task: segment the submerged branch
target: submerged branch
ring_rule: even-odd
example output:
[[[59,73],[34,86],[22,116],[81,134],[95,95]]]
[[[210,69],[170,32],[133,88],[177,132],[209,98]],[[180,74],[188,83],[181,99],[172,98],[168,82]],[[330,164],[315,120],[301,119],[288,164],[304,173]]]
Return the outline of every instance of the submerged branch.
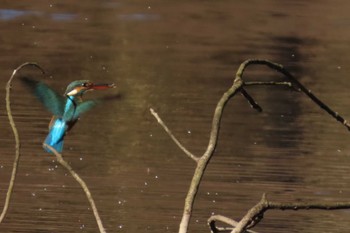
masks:
[[[6,88],[6,109],[9,121],[10,124],[14,135],[15,141],[15,159],[14,159],[12,171],[8,189],[5,200],[4,206],[2,212],[0,216],[0,223],[2,222],[5,217],[6,216],[10,201],[15,181],[19,162],[20,154],[20,141],[18,131],[17,129],[12,115],[11,106],[10,96],[12,81],[19,70],[27,66],[33,66],[37,68],[43,73],[45,73],[43,69],[37,64],[32,62],[26,62],[17,67],[13,72],[10,78],[7,83]]]
[[[63,158],[61,154],[57,152],[54,148],[44,143],[43,146],[47,148],[54,153],[56,157],[58,162],[65,168],[66,168],[73,177],[80,185],[85,193],[93,211],[100,233],[106,233],[105,229],[103,226],[102,221],[99,215],[98,210],[92,197],[91,193],[88,188],[88,187],[84,181]]]
[[[294,210],[294,211],[303,209],[306,210],[316,209],[323,210],[333,210],[346,209],[350,209],[350,202],[337,202],[333,203],[311,202],[305,202],[285,203],[268,201],[265,194],[264,194],[259,202],[247,212],[245,216],[241,219],[242,220],[235,225],[229,224],[234,227],[231,233],[242,233],[248,231],[249,233],[249,229],[255,226],[263,217],[264,213],[268,210]],[[233,220],[226,217],[222,217],[227,220],[222,222],[229,223]],[[208,221],[211,219],[210,217]]]
[[[212,233],[227,232],[231,231],[237,226],[238,222],[234,220],[224,216],[220,215],[212,215],[207,221]],[[217,221],[224,223],[231,226],[232,227],[217,227],[216,224]],[[250,230],[246,230],[247,233],[257,233],[256,231]]]

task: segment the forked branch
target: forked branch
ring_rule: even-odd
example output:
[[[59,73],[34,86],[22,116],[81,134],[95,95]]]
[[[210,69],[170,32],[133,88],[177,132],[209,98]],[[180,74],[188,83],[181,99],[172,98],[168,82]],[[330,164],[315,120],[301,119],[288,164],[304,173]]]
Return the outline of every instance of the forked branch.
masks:
[[[341,123],[349,130],[350,130],[350,124],[340,115],[325,104],[308,89],[303,85],[287,70],[283,67],[283,65],[266,60],[250,59],[251,60],[247,60],[241,64],[236,74],[236,79],[238,78],[242,79],[244,71],[249,65],[263,65],[273,69],[283,74],[285,78],[287,78],[292,85],[292,86],[301,91],[310,98],[310,99],[334,118]],[[260,85],[264,85],[266,84],[262,84]]]
[[[204,153],[201,157],[194,157],[176,138],[154,110],[150,109],[151,112],[158,122],[179,147],[191,158],[196,161],[197,165],[185,200],[185,204],[182,218],[179,229],[179,233],[187,233],[189,223],[191,218],[194,201],[202,178],[207,165],[209,162],[215,150],[217,143],[221,120],[224,108],[229,99],[239,92],[246,98],[253,108],[261,112],[262,109],[248,92],[243,88],[244,86],[259,85],[287,85],[302,91],[319,106],[344,125],[350,131],[350,126],[345,119],[331,109],[314,95],[289,73],[282,65],[266,60],[261,60],[253,59],[251,60],[247,60],[241,64],[237,71],[232,85],[223,95],[216,106],[212,122],[208,145]],[[242,78],[244,71],[249,65],[264,65],[281,73],[288,79],[288,82],[279,83],[271,82],[254,83],[250,82],[245,83]]]

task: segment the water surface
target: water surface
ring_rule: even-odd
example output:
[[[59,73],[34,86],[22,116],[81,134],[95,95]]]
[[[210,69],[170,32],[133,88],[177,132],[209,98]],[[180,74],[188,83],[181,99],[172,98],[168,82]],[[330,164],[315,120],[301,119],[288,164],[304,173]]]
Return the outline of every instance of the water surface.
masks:
[[[41,79],[61,93],[72,80],[83,79],[117,83],[118,89],[103,93],[88,93],[85,98],[94,98],[119,93],[120,98],[106,102],[85,115],[66,138],[64,156],[89,185],[107,232],[176,232],[180,221],[184,200],[195,165],[173,143],[149,113],[149,107],[153,107],[188,149],[197,155],[203,153],[207,144],[212,115],[217,102],[233,81],[234,74],[240,63],[249,58],[269,59],[283,64],[303,83],[338,112],[349,118],[348,91],[350,23],[346,0],[333,3],[323,1],[240,1],[150,1],[146,2],[109,0],[101,2],[89,1],[79,4],[64,1],[48,3],[36,2],[7,2],[2,4],[0,11],[1,43],[0,50],[0,85],[4,87],[14,68],[26,61],[35,61],[47,70],[45,77],[30,69],[21,70],[22,75],[30,74],[37,79]],[[264,109],[262,113],[255,112],[241,96],[237,96],[228,103],[223,116],[218,147],[209,165],[199,191],[189,232],[208,232],[206,221],[211,214],[219,214],[238,219],[266,193],[272,201],[346,201],[350,193],[348,165],[350,161],[349,133],[303,95],[284,88],[266,87],[252,87],[248,89]],[[12,202],[6,219],[0,226],[0,232],[97,232],[97,226],[84,194],[76,182],[51,156],[42,150],[41,144],[47,133],[47,125],[51,116],[19,81],[14,80],[12,92],[12,108],[22,143],[22,155]],[[262,232],[348,232],[349,211],[308,211],[287,212],[274,211],[267,213],[263,221],[256,230]],[[4,104],[5,91],[1,91],[0,176],[0,204],[4,201],[14,155],[14,140],[7,119]],[[250,67],[245,74],[246,80],[284,80],[281,76],[263,67]]]

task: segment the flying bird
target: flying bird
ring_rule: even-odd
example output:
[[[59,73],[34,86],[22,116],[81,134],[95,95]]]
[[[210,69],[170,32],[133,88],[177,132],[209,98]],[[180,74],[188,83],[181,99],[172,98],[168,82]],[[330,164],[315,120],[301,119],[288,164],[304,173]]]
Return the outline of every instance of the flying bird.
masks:
[[[71,82],[67,87],[63,96],[59,94],[43,82],[34,80],[23,76],[22,80],[25,84],[31,87],[37,97],[43,104],[53,115],[49,125],[49,132],[44,142],[44,143],[54,148],[57,152],[62,153],[63,150],[64,138],[66,134],[75,124],[81,115],[96,105],[100,101],[96,100],[91,100],[83,101],[82,97],[85,92],[92,90],[102,90],[110,88],[116,88],[115,84],[96,84],[88,80],[79,80]],[[45,150],[50,153],[54,153],[50,149],[44,146]]]

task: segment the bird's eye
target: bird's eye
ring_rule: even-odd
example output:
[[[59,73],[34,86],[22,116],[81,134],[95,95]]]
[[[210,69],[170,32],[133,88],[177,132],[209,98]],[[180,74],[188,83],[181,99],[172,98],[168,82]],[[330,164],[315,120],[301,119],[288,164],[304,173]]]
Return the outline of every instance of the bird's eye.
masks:
[[[90,84],[86,82],[81,85],[84,87],[88,87],[89,85]]]

